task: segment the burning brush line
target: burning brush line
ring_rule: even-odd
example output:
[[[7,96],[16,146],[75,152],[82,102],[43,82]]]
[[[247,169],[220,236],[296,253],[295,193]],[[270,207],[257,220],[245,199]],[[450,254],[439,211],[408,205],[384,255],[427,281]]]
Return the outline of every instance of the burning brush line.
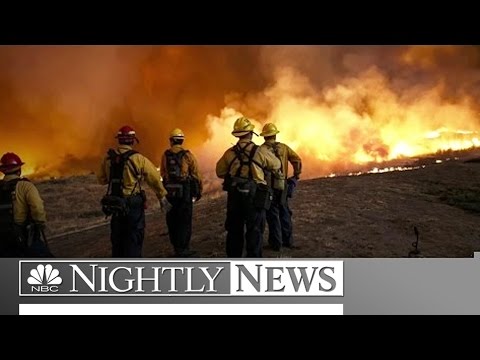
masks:
[[[480,48],[465,46],[393,46],[389,47],[327,46],[172,46],[136,47],[105,46],[41,47],[0,47],[0,118],[2,130],[1,153],[11,151],[21,154],[26,163],[26,175],[44,178],[93,173],[107,149],[114,145],[113,132],[127,122],[135,127],[141,140],[138,150],[158,163],[164,150],[168,147],[168,133],[178,126],[186,131],[186,146],[199,155],[202,173],[213,171],[217,161],[234,140],[229,134],[236,117],[246,116],[256,121],[257,131],[267,122],[274,122],[280,130],[279,141],[286,143],[303,158],[305,165],[304,178],[313,178],[353,171],[360,166],[419,156],[447,150],[457,150],[480,146],[480,129],[478,97],[480,73],[476,65],[480,60]]]

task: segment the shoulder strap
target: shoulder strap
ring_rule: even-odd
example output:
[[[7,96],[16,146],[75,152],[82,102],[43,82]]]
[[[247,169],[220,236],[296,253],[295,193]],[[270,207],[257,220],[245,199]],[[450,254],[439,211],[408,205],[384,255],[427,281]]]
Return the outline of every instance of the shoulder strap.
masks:
[[[107,196],[110,192],[112,188],[113,176],[113,164],[117,162],[118,158],[118,154],[116,153],[114,149],[109,149],[107,153],[108,154],[108,158],[110,161],[110,166],[109,181],[107,190],[106,194]]]
[[[230,172],[234,162],[238,159],[240,162],[240,166],[236,174],[237,177],[240,177],[241,171],[244,166],[249,166],[249,178],[252,179],[253,175],[251,169],[252,163],[257,165],[263,170],[263,166],[257,162],[254,158],[259,148],[260,147],[251,142],[244,147],[242,149],[238,144],[231,149],[235,152],[236,156],[231,162],[229,166],[229,172]],[[249,144],[253,144],[253,145],[249,155],[244,151],[251,145]],[[242,161],[242,155],[248,158],[248,161]]]
[[[140,173],[136,167],[131,159],[131,156],[137,154],[138,152],[134,150],[130,150],[122,154],[123,159],[128,162],[129,165],[131,165],[131,168],[137,179],[139,178],[140,174]]]
[[[142,175],[135,165],[131,159],[131,155],[138,154],[138,152],[134,150],[130,150],[123,154],[125,159],[126,159],[128,165],[134,174],[136,179],[136,182],[134,188],[133,188],[131,193],[133,194],[133,193],[136,189],[137,185],[138,186],[141,191],[141,176]]]
[[[169,149],[165,153],[165,155],[167,159],[167,168],[170,171],[171,160],[173,160],[180,171],[181,171],[183,158],[190,152],[187,150],[182,150],[176,153],[175,153]]]
[[[280,143],[278,142],[274,142],[276,143],[266,143],[266,146],[272,149],[275,156],[281,161],[281,157],[279,153],[279,147]]]
[[[254,144],[250,153],[249,161],[252,162],[254,162],[254,156],[255,156],[257,151],[259,148],[259,146]]]
[[[266,143],[265,145],[270,149],[271,149],[276,158],[280,161],[282,167],[283,167],[283,163],[280,155],[279,152],[278,145],[280,144],[277,142],[273,142],[275,143]],[[274,186],[274,178],[272,175],[270,178],[271,182],[270,186],[273,188]]]
[[[175,158],[175,160],[179,161],[190,151],[186,150],[182,150],[177,153],[175,153],[169,149],[165,151],[165,154],[168,158],[170,156]]]
[[[280,143],[276,142],[273,144],[273,148],[275,156],[279,159],[282,167],[283,167],[283,161],[280,155],[279,150]],[[282,169],[282,171],[285,171],[285,169]]]
[[[109,157],[110,161],[111,160],[117,157],[118,154],[117,153],[114,149],[109,149],[107,153],[108,153]]]
[[[246,154],[245,153],[245,149],[252,143],[248,143],[245,147],[241,148],[239,144],[237,144],[230,149],[235,153],[235,156],[230,163],[228,168],[228,172],[229,174],[231,170],[233,165],[236,160],[239,160],[241,164],[240,165],[239,169],[237,171],[236,176],[239,177],[241,172],[241,170],[245,164],[242,160],[242,154],[246,156],[248,155]]]
[[[176,154],[178,161],[179,165],[181,166],[181,162],[186,154],[190,151],[187,150],[182,150]]]
[[[173,153],[170,149],[167,149],[164,153],[165,159],[166,157],[166,163],[167,169],[168,171],[169,159],[172,157]]]
[[[279,149],[280,143],[276,142],[273,145],[274,152],[277,157],[280,158]]]
[[[251,167],[252,164],[255,164],[259,166],[263,169],[263,167],[258,164],[254,159],[255,156],[259,148],[260,147],[254,144],[250,153],[249,162],[249,178],[252,179],[253,179],[253,173]]]
[[[0,181],[0,189],[3,191],[11,191],[15,190],[17,184],[22,181],[29,182],[31,182],[26,178],[18,178],[8,181],[3,181],[5,180]]]
[[[238,155],[236,151],[236,149],[237,145],[236,145],[228,150],[235,152],[235,156],[230,162],[228,166],[228,174],[229,174],[235,161],[236,160],[238,159]]]
[[[124,159],[128,159],[133,155],[138,153],[138,152],[134,150],[131,150],[127,151],[121,154],[121,155]]]
[[[236,176],[239,177],[240,177],[243,166],[248,165],[249,165],[249,162],[246,162],[242,160],[242,154],[246,156],[248,156],[245,154],[245,150],[248,146],[248,145],[243,148],[239,148],[241,147],[237,145],[234,150],[236,155],[236,160],[237,158],[240,162],[240,165],[238,169],[237,168]]]
[[[125,161],[129,159],[132,155],[137,154],[138,152],[134,150],[130,150],[123,153],[118,153],[113,149],[109,149],[108,153],[109,157],[110,161],[111,160],[115,159],[117,162],[121,160]]]
[[[123,187],[123,172],[124,166],[128,163],[135,175],[137,179],[136,187],[139,180],[139,172],[134,165],[130,158],[133,155],[139,153],[134,150],[130,150],[124,153],[118,153],[113,149],[109,149],[108,154],[110,162],[110,176],[109,183],[107,191],[107,195],[112,191],[110,190],[115,190],[115,192],[120,194]],[[119,166],[116,170],[114,172],[114,166]],[[119,178],[115,178],[116,175]],[[118,174],[113,174],[116,172]]]
[[[16,185],[21,181],[29,181],[26,179],[19,178],[9,181],[0,181],[0,211],[11,210],[13,207],[14,196],[16,189]]]
[[[179,153],[181,154],[179,157],[179,164],[180,168],[182,166],[182,162],[186,155],[191,153],[190,152],[189,150],[183,150]],[[188,167],[188,171],[187,176],[189,178],[191,178],[191,171],[190,167]]]

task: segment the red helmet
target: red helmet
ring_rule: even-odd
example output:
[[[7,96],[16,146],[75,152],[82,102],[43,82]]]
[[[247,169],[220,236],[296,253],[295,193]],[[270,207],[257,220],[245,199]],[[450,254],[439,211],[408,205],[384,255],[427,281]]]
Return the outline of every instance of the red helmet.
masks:
[[[135,141],[139,142],[137,138],[136,139],[136,134],[135,130],[131,127],[127,125],[119,129],[116,138],[120,140],[118,141],[121,143],[125,143],[127,144],[132,143]]]
[[[4,173],[10,173],[19,170],[24,163],[22,161],[19,156],[14,153],[5,153],[0,160],[0,171]]]

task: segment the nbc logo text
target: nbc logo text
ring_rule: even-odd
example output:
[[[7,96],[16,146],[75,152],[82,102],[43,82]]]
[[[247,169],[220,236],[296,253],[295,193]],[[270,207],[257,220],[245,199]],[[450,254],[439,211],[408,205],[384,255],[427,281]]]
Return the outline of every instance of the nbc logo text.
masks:
[[[45,265],[39,264],[38,266],[30,271],[30,276],[27,280],[28,284],[31,285],[31,291],[41,293],[53,293],[58,292],[58,285],[62,285],[62,279],[59,275],[59,270],[55,269],[49,264]]]

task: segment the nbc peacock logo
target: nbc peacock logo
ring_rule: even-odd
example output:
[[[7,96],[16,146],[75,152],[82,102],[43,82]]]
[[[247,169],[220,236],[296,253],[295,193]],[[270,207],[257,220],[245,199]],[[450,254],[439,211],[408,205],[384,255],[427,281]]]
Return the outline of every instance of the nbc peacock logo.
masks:
[[[45,265],[39,264],[38,266],[30,271],[30,276],[27,280],[28,284],[31,285],[31,291],[41,293],[52,293],[58,292],[58,285],[61,285],[63,281],[58,270],[53,268],[53,266],[49,264]]]

